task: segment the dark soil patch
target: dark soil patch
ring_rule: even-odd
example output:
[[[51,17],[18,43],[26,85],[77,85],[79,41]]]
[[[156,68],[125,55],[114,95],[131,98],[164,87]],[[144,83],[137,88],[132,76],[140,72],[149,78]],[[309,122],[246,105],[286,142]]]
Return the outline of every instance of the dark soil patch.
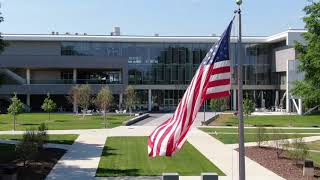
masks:
[[[283,156],[279,158],[278,159],[276,154],[275,149],[271,148],[248,147],[247,147],[246,148],[246,156],[255,161],[264,167],[272,171],[282,177],[289,180],[306,180],[308,179],[302,176],[303,172],[303,167],[302,163],[298,165],[295,162],[295,161],[289,158],[285,155],[281,155]],[[320,179],[320,168],[316,166],[315,171],[315,179]]]
[[[23,167],[23,162],[16,160],[15,160],[9,163],[14,164],[18,165],[18,179],[21,180],[41,180],[45,179],[48,174],[49,174],[51,170],[60,158],[65,154],[66,150],[53,148],[45,148],[39,152],[35,158],[35,160],[28,162],[28,163],[27,167]]]

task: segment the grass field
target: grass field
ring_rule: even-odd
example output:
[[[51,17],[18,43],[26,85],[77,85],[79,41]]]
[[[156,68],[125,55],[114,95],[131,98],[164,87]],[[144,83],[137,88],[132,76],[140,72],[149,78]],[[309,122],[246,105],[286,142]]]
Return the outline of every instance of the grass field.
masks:
[[[293,115],[269,116],[253,116],[245,117],[244,124],[245,122],[245,126],[255,126],[276,127],[320,127],[320,114],[315,114],[317,115],[307,115],[303,116]],[[214,122],[210,125],[223,126],[237,126],[238,124],[238,118],[231,115],[225,114],[223,114]]]
[[[24,130],[32,128],[37,128],[41,123],[45,122],[48,126],[49,130],[57,130],[80,129],[97,129],[104,128],[104,121],[102,116],[97,116],[93,115],[91,116],[87,116],[83,120],[81,115],[67,114],[51,114],[51,121],[48,120],[48,114],[44,113],[26,113],[17,116],[17,122],[16,130]],[[132,118],[132,116],[120,115],[108,115],[107,118],[108,129],[122,125],[122,121],[123,122]],[[0,130],[13,130],[13,123],[12,116],[5,114],[0,114]]]
[[[315,162],[318,167],[320,167],[320,153],[318,152],[310,152],[309,157],[310,155],[310,159],[311,159]]]
[[[315,141],[311,142],[308,142],[307,144],[309,148],[309,149],[314,150],[320,151],[320,141]]]
[[[233,144],[238,143],[238,134],[235,134],[239,131],[235,128],[201,128],[204,132],[211,133],[209,134],[219,140],[225,144]],[[320,133],[320,129],[284,129],[280,131],[282,132],[280,133]],[[256,135],[257,129],[245,129],[245,142],[253,142],[257,141]],[[320,134],[287,134],[286,136],[289,138],[307,137],[310,136],[320,135]],[[271,134],[268,134],[269,140],[276,140],[278,139]],[[266,133],[273,133],[273,129],[266,129]]]
[[[220,175],[224,175],[221,171],[200,153],[190,144],[186,143],[179,153],[172,157],[165,157],[149,158],[147,152],[147,137],[109,137],[106,142],[96,175],[101,177],[112,176],[158,176],[165,172],[176,172],[182,175],[200,175],[201,172],[215,172]]]
[[[76,139],[79,136],[75,134],[57,134],[59,135],[53,134],[55,135],[49,135],[49,139],[46,143],[63,144],[69,144],[69,145],[73,144]],[[11,135],[0,135],[0,139],[3,140],[20,140],[22,139],[22,135],[13,135],[9,134]]]

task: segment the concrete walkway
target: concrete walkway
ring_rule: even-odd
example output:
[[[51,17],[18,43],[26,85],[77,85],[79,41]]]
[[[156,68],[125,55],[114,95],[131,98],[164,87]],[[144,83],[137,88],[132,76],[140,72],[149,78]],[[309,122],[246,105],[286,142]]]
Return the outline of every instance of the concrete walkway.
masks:
[[[236,147],[228,146],[217,140],[206,133],[202,131],[197,129],[193,129],[190,134],[188,140],[189,142],[205,156],[225,173],[227,175],[218,179],[227,180],[239,179],[238,170],[238,152],[233,149]],[[263,167],[249,158],[246,158],[246,179],[249,180],[279,180],[284,178],[277,175],[271,171]]]
[[[55,179],[76,179],[80,180],[81,179],[85,180],[86,179],[94,179],[99,162],[102,151],[107,137],[105,133],[106,130],[100,130],[96,131],[81,133],[72,146],[68,151],[58,162],[47,177],[46,179],[52,180]]]
[[[150,117],[142,121],[135,124],[133,125],[136,126],[141,126],[139,125],[148,126],[157,126],[161,124],[170,118],[173,114],[174,113],[162,114],[156,114],[150,113]],[[193,126],[201,126],[201,122],[205,120],[207,121],[208,120],[214,117],[217,113],[212,112],[208,112],[204,113],[205,112],[199,112],[196,117],[195,121],[193,124]]]
[[[116,136],[147,136],[154,130],[155,126],[122,126],[117,128],[109,129],[75,130],[56,130],[48,131],[49,134],[79,134],[79,135],[74,144],[68,147],[68,151],[58,162],[47,177],[47,179],[96,179],[95,174],[98,167],[101,154],[107,137]],[[194,127],[189,134],[188,140],[193,146],[226,174],[226,176],[219,177],[219,180],[234,180],[238,179],[238,152],[234,150],[238,145],[226,145],[204,132]],[[274,173],[246,157],[246,175],[248,180],[272,180],[283,179]],[[19,134],[24,133],[21,131],[0,131],[0,134]],[[184,176],[179,179],[185,180],[200,179],[200,176]],[[119,177],[117,178],[106,178],[109,179],[136,179],[136,177]],[[305,141],[319,140],[319,137],[307,137]],[[146,177],[137,178],[140,179],[150,179]],[[155,179],[158,177],[152,177],[151,179]],[[105,178],[97,178],[100,179],[107,179]],[[162,116],[161,116],[163,118],[167,118]]]

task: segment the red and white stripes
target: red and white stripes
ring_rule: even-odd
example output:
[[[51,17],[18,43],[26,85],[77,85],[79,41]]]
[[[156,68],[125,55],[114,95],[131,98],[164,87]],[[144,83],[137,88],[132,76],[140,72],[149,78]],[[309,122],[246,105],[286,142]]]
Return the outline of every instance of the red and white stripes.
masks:
[[[161,156],[171,156],[180,149],[185,142],[188,133],[196,117],[198,111],[200,110],[201,106],[206,99],[226,97],[230,95],[230,69],[229,50],[230,33],[232,24],[232,20],[227,30],[224,33],[222,37],[210,50],[197,71],[185,93],[172,117],[156,128],[148,138],[148,152],[150,157]]]

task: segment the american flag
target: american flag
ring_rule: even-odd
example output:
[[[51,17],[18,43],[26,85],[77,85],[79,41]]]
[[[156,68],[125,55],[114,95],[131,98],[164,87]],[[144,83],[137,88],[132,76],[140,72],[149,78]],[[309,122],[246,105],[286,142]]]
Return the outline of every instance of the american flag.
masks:
[[[180,149],[186,140],[186,136],[190,129],[203,102],[208,99],[225,97],[230,95],[230,91],[231,85],[230,80],[231,76],[230,69],[229,47],[230,41],[230,36],[233,20],[232,20],[228,27],[222,35],[219,41],[214,44],[206,55],[191,82],[172,117],[156,128],[148,138],[148,152],[150,157],[163,156],[171,156]]]

